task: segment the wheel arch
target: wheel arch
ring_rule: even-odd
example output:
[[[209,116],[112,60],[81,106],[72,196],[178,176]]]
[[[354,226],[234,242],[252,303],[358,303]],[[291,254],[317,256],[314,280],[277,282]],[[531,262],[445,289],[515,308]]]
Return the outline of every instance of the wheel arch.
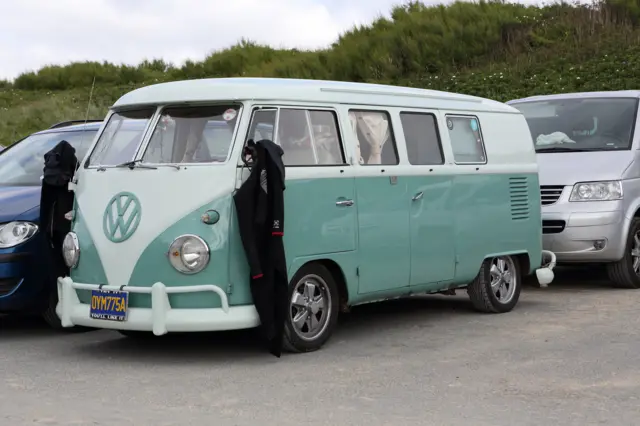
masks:
[[[339,301],[339,306],[341,311],[344,312],[348,310],[350,292],[349,291],[348,280],[341,261],[331,256],[320,256],[298,258],[293,261],[289,269],[289,280],[291,280],[300,269],[307,265],[315,263],[319,264],[327,268],[336,282],[340,300]]]
[[[521,279],[535,272],[531,270],[531,262],[530,253],[524,249],[520,251],[515,251],[501,252],[489,254],[485,256],[482,262],[483,263],[487,260],[495,257],[508,256],[512,256],[517,260],[520,271]],[[542,260],[542,253],[540,253],[541,258]]]

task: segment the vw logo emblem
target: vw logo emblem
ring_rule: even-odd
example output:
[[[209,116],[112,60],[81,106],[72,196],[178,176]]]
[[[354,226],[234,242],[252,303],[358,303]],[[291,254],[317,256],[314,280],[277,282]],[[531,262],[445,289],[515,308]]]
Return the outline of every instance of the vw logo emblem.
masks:
[[[121,192],[112,197],[108,203],[103,218],[103,230],[106,237],[111,241],[115,243],[120,243],[130,238],[136,230],[141,220],[141,205],[137,197],[133,194],[129,192]]]

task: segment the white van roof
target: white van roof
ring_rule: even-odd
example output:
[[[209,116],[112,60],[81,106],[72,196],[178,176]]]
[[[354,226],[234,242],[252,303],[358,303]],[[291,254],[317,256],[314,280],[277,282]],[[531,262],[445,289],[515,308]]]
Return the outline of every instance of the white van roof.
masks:
[[[151,105],[224,100],[246,100],[269,101],[274,100],[318,102],[425,108],[438,108],[469,111],[491,111],[520,114],[518,110],[503,103],[479,97],[433,90],[386,85],[336,81],[270,78],[239,78],[218,78],[186,80],[156,84],[137,89],[125,94],[114,103],[113,108],[117,109],[137,105]]]
[[[567,99],[590,98],[640,98],[640,90],[621,90],[619,91],[605,91],[585,92],[563,93],[544,95],[540,95],[517,99],[508,101],[507,104],[512,104],[522,102],[541,101],[555,99]]]

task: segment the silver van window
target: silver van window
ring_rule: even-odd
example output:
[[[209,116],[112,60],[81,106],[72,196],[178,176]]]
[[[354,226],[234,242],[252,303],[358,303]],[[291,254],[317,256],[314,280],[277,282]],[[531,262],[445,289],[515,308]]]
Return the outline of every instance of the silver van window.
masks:
[[[638,104],[638,99],[632,98],[566,98],[510,104],[522,112],[527,121],[537,152],[578,151],[596,151],[630,149]]]

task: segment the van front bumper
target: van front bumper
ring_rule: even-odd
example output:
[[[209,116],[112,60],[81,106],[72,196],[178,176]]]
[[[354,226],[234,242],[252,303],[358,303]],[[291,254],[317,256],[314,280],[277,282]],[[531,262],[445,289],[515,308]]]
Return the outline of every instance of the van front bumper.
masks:
[[[219,286],[211,285],[180,287],[168,287],[159,281],[150,287],[123,286],[122,287],[103,285],[102,290],[121,290],[133,293],[151,294],[151,308],[128,308],[126,321],[113,321],[90,318],[90,305],[82,303],[79,299],[76,290],[98,290],[101,286],[94,284],[75,283],[70,277],[57,279],[59,300],[56,310],[63,327],[83,326],[87,327],[122,330],[149,331],[157,335],[161,335],[171,332],[197,332],[231,330],[257,327],[260,323],[259,317],[254,305],[234,306],[230,307],[226,293]],[[215,292],[221,298],[221,308],[197,309],[172,309],[170,303],[168,294],[203,292],[205,291]]]
[[[622,211],[565,213],[557,212],[542,212],[543,227],[543,248],[554,252],[558,262],[606,262],[619,260],[623,255],[625,245],[626,234],[629,224]]]

